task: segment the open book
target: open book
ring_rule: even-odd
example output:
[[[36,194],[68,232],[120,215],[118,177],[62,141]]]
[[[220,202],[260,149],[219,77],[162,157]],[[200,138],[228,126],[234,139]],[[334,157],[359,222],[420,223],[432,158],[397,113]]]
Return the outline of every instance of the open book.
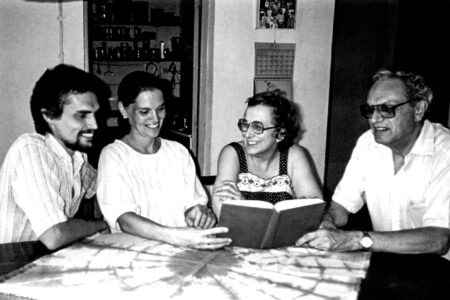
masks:
[[[227,200],[223,202],[220,216],[218,226],[228,228],[229,232],[221,235],[232,238],[231,246],[235,246],[262,249],[275,248],[294,245],[295,241],[304,234],[317,229],[320,224],[322,216],[325,207],[325,203],[322,199],[315,198],[311,199],[301,199],[287,200],[279,202],[274,205],[268,202],[256,200]]]

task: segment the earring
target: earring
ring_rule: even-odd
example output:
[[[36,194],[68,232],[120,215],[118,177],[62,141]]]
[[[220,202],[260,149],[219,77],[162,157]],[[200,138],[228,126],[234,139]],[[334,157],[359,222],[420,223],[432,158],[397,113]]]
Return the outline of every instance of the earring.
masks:
[[[276,134],[276,138],[282,140],[285,138],[286,132],[283,130],[282,130]]]
[[[124,106],[123,106],[122,102],[118,101],[118,108],[122,117],[124,118],[122,119],[128,119],[128,116]]]

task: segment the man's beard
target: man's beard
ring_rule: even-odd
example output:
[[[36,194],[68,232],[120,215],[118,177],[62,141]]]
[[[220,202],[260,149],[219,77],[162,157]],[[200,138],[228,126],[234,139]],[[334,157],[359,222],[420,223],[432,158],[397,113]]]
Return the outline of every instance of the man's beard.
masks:
[[[89,130],[85,130],[87,131],[82,131],[78,133],[76,142],[73,142],[65,140],[64,143],[66,147],[70,149],[75,151],[86,152],[93,147],[93,138],[89,139],[86,138],[82,136],[82,134],[87,133],[92,133],[95,131]],[[82,141],[84,140],[85,142]]]

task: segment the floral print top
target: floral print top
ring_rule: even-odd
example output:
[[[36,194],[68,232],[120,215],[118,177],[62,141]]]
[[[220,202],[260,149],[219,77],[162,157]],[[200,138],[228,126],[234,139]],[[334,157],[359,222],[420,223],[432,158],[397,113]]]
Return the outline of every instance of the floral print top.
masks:
[[[237,185],[245,200],[260,200],[269,202],[273,204],[281,201],[295,198],[295,193],[293,189],[292,182],[287,172],[288,149],[280,152],[279,175],[277,175],[268,179],[263,179],[258,176],[248,172],[247,163],[244,150],[240,144],[235,142],[229,144],[234,148],[238,155],[239,160],[240,170],[238,177]]]

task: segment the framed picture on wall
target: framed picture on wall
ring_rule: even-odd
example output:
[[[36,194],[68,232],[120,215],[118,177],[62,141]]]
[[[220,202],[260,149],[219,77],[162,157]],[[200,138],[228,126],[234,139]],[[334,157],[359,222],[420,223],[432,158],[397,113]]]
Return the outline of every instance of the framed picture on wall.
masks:
[[[292,79],[282,79],[270,78],[267,78],[263,79],[255,79],[254,88],[254,94],[267,91],[272,91],[278,89],[286,93],[285,97],[290,100],[293,101],[293,90]]]
[[[256,29],[268,29],[272,28],[285,29],[295,29],[296,11],[296,0],[257,0],[257,20]]]

